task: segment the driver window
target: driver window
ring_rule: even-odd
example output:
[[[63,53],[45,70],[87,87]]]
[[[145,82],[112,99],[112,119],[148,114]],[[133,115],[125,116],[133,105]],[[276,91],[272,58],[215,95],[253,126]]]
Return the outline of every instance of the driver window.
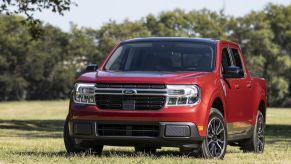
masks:
[[[231,61],[230,56],[228,52],[228,49],[227,48],[223,48],[222,53],[222,64],[221,62],[222,65],[221,70],[222,68],[222,73],[224,73],[224,70],[229,66],[231,66]]]

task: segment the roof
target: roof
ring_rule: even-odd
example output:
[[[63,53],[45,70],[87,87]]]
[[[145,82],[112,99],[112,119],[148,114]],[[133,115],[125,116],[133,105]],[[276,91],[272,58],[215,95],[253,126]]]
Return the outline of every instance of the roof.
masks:
[[[219,41],[214,39],[208,38],[195,38],[179,37],[148,37],[146,38],[137,38],[124,41],[121,43],[128,43],[145,42],[158,42],[162,41],[173,42],[189,42],[202,43],[215,44]]]

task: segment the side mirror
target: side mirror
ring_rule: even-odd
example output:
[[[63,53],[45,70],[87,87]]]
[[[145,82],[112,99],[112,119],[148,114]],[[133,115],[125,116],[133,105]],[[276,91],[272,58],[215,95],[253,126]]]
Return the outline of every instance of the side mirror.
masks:
[[[94,72],[98,69],[98,65],[96,64],[91,64],[87,65],[87,66],[85,70],[85,72]]]
[[[223,73],[223,77],[226,78],[240,78],[244,77],[244,73],[242,69],[240,67],[234,66],[230,66],[226,68],[225,68]]]

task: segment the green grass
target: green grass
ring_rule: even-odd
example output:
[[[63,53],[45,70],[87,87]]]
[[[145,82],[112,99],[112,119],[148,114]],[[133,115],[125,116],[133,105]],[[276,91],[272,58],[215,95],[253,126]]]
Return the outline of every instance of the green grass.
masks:
[[[68,101],[35,101],[31,102],[18,102],[0,103],[0,163],[168,163],[235,163],[291,163],[291,109],[268,109],[267,114],[266,145],[264,154],[244,153],[235,147],[228,146],[227,153],[224,160],[207,160],[190,157],[182,156],[178,153],[178,149],[172,148],[165,148],[158,150],[156,155],[135,154],[132,147],[112,147],[106,146],[102,155],[98,156],[81,154],[82,155],[70,155],[66,154],[62,137],[62,130],[63,124],[68,108]]]

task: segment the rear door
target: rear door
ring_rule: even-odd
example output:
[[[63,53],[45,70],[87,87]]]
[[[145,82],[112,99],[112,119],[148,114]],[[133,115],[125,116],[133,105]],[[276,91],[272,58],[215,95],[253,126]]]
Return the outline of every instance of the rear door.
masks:
[[[225,90],[226,90],[225,94],[226,98],[226,110],[227,110],[226,114],[228,131],[230,139],[235,139],[238,137],[244,136],[242,134],[246,134],[249,128],[249,124],[247,122],[247,114],[245,113],[247,104],[246,97],[247,96],[245,92],[246,77],[246,73],[244,73],[244,77],[238,78],[222,78],[223,81],[225,85]],[[224,70],[227,66],[236,66],[241,67],[244,71],[244,67],[239,52],[238,55],[237,55],[235,50],[232,49],[237,48],[232,45],[228,45],[222,49],[222,62],[221,60],[222,66],[222,71],[221,69],[222,75]]]
[[[240,91],[239,91],[241,95],[240,94],[241,99],[240,100],[240,104],[242,105],[240,109],[239,114],[240,119],[246,126],[250,126],[252,121],[253,109],[252,110],[253,104],[253,96],[254,96],[252,92],[252,82],[250,76],[249,76],[247,71],[246,66],[244,63],[243,57],[241,52],[238,46],[231,46],[233,47],[229,47],[232,55],[233,61],[235,66],[240,67],[244,72],[244,77],[239,79]]]

